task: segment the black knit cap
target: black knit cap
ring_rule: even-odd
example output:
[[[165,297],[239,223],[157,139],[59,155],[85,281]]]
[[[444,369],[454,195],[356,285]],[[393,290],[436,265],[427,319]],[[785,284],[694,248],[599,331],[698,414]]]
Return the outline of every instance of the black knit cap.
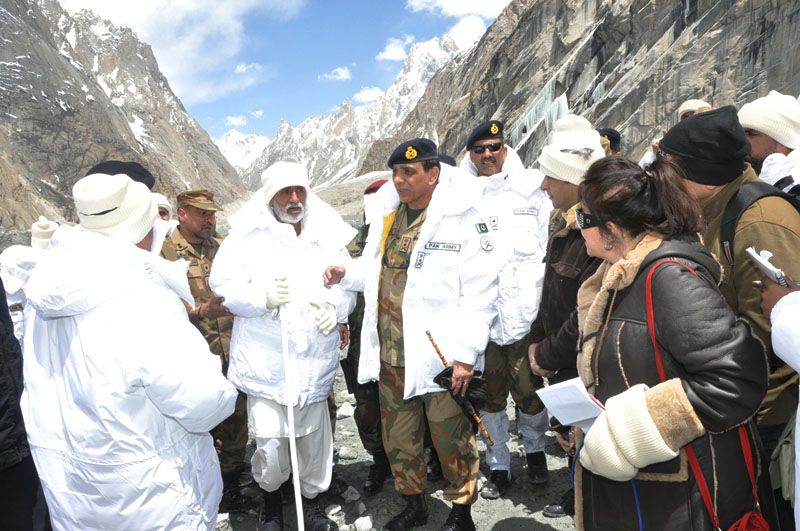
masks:
[[[504,124],[497,120],[492,120],[476,127],[470,134],[466,143],[466,150],[470,150],[476,141],[487,139],[497,138],[503,140]]]
[[[601,128],[597,130],[601,137],[607,138],[612,145],[619,145],[621,142],[621,134],[616,130],[612,128]]]
[[[391,154],[387,162],[388,167],[392,168],[394,164],[401,163],[413,163],[427,160],[438,159],[437,146],[431,140],[424,138],[418,138],[401,143],[395,148]]]
[[[135,162],[129,162],[114,160],[108,160],[97,164],[90,169],[86,175],[98,174],[98,173],[110,175],[125,174],[134,181],[143,183],[151,190],[155,183],[155,179],[153,175],[139,163]]]
[[[743,172],[745,158],[750,152],[751,147],[738,118],[736,109],[732,106],[726,106],[698,114],[679,122],[666,133],[659,143],[659,154],[666,154],[676,157],[686,173],[689,180],[702,184],[721,186],[733,181]]]

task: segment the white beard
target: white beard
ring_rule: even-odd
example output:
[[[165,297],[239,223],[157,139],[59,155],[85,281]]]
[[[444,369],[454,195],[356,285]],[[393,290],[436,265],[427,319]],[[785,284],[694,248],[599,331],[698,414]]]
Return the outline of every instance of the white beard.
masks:
[[[293,224],[300,222],[306,216],[306,210],[303,204],[298,202],[296,203],[288,203],[285,207],[281,207],[276,201],[272,206],[275,217],[280,221],[284,223]],[[289,214],[289,208],[298,208],[301,210],[296,214]]]

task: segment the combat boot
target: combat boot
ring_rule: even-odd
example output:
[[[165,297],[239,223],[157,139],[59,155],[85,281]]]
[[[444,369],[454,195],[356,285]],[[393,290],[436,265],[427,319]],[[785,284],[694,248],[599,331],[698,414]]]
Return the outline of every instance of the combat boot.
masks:
[[[384,482],[392,475],[390,465],[388,458],[384,452],[380,452],[373,455],[374,464],[370,466],[368,478],[364,484],[363,489],[365,496],[373,496],[379,493],[383,488]]]
[[[270,492],[262,491],[265,505],[264,510],[260,513],[257,525],[257,531],[284,531],[283,515],[280,491]]]
[[[223,488],[223,492],[219,507],[219,513],[236,513],[247,512],[251,505],[250,499],[243,495],[240,491],[238,483],[240,472],[230,472],[222,473]]]
[[[547,465],[545,453],[542,450],[541,452],[529,453],[526,454],[526,458],[528,469],[529,482],[533,485],[540,485],[548,482],[549,478],[549,473]]]
[[[423,493],[412,495],[403,495],[407,502],[405,509],[389,521],[383,528],[384,531],[405,531],[414,527],[425,525],[427,523],[428,515],[427,505]]]
[[[476,531],[475,525],[471,517],[471,505],[465,504],[456,504],[454,503],[448,518],[439,531]]]
[[[303,514],[306,528],[312,531],[338,531],[338,527],[336,523],[325,515],[320,508],[317,498],[310,499],[302,496]]]

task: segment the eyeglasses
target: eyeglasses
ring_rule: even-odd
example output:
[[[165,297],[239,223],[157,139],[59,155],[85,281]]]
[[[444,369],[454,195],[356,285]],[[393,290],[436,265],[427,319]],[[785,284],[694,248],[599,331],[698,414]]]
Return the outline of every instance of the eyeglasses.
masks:
[[[476,154],[480,154],[484,153],[487,148],[488,148],[490,152],[498,152],[502,148],[503,144],[502,142],[498,142],[489,144],[481,145],[476,145],[472,147],[472,152]]]
[[[591,228],[599,226],[599,223],[596,217],[586,213],[581,208],[577,208],[575,214],[576,212],[576,221],[578,228],[582,230]]]

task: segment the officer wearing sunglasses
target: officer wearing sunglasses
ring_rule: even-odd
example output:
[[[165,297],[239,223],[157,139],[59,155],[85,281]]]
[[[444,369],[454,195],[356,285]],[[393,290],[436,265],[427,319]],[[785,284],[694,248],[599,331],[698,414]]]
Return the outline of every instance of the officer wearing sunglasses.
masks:
[[[470,159],[477,169],[478,176],[489,176],[500,172],[507,156],[508,150],[503,141],[503,124],[499,121],[493,120],[476,128],[470,136],[467,142],[467,148]]]

